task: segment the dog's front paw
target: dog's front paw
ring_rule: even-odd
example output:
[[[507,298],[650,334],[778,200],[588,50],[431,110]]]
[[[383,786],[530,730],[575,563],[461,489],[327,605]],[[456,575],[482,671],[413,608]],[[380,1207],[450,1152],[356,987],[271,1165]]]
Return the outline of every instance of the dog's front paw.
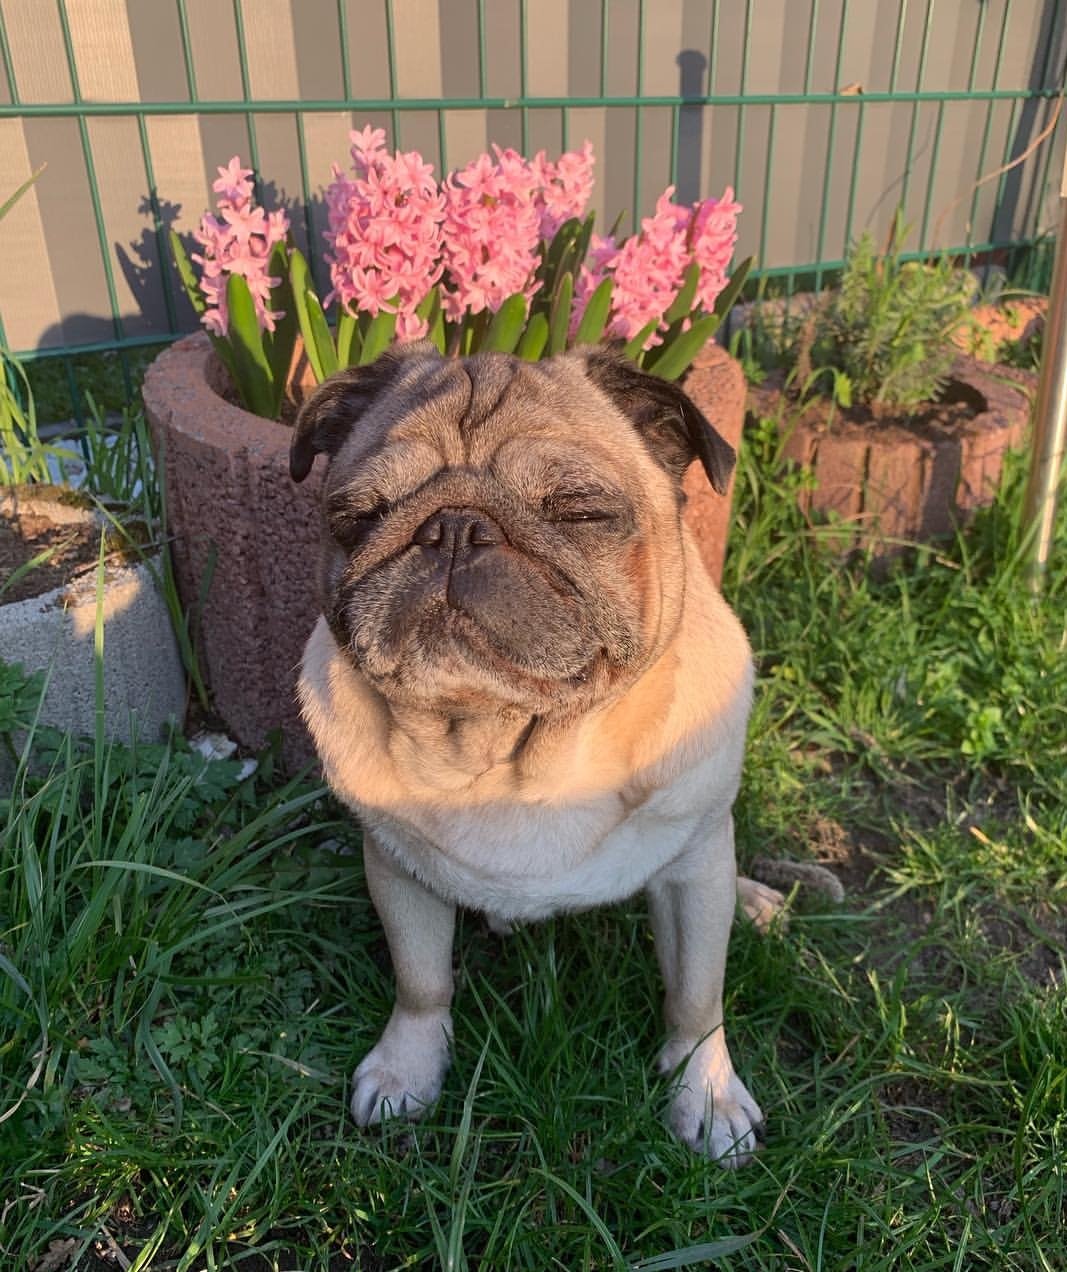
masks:
[[[763,1113],[735,1072],[720,1030],[694,1048],[679,1076],[669,1116],[669,1124],[674,1133],[694,1151],[706,1155],[728,1169],[747,1164],[759,1145],[763,1130]],[[684,1042],[673,1040],[664,1048],[659,1060],[660,1072],[672,1072],[681,1064],[689,1048]]]
[[[377,1044],[355,1070],[352,1081],[351,1112],[357,1124],[363,1127],[375,1124],[387,1117],[417,1120],[439,1096],[449,1061],[448,1045],[451,1034],[451,1022],[447,1012],[415,1015],[396,1009]]]

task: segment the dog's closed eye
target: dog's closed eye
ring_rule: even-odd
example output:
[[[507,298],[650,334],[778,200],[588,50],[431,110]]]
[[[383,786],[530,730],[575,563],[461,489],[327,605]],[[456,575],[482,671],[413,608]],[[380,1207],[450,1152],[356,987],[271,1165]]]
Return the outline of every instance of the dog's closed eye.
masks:
[[[623,522],[628,512],[625,502],[611,492],[597,489],[581,489],[577,490],[556,490],[542,499],[541,512],[546,521],[565,524],[609,524]]]

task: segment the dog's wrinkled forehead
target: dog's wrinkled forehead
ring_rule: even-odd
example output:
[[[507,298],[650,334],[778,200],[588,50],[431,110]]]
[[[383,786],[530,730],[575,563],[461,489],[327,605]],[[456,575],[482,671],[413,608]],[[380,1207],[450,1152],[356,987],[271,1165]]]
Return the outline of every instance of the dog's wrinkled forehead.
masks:
[[[401,449],[411,458],[420,453],[435,467],[480,469],[493,462],[503,447],[517,441],[534,446],[540,440],[569,448],[593,431],[610,452],[629,451],[632,463],[645,459],[640,442],[599,395],[578,367],[556,365],[547,373],[545,364],[532,364],[502,355],[485,354],[466,359],[412,359],[392,385],[375,399],[336,454],[334,464],[339,473],[358,466],[384,447]],[[597,444],[593,437],[585,437],[585,445]]]
[[[440,467],[480,467],[490,462],[496,450],[511,439],[543,439],[585,453],[589,462],[647,471],[650,458],[679,482],[690,459],[699,456],[715,488],[723,492],[734,459],[733,452],[679,388],[641,372],[609,352],[586,351],[533,363],[504,354],[485,353],[462,359],[443,359],[428,342],[398,345],[369,366],[350,369],[326,380],[304,406],[294,430],[290,466],[295,481],[306,476],[317,453],[330,454],[337,470],[349,470],[394,442],[424,453]]]
[[[547,431],[558,418],[539,383],[544,379],[516,360],[502,356],[484,355],[468,359],[412,358],[393,383],[375,399],[336,457],[340,467],[356,462],[388,441],[430,447],[439,466],[478,465],[505,438],[525,429]]]

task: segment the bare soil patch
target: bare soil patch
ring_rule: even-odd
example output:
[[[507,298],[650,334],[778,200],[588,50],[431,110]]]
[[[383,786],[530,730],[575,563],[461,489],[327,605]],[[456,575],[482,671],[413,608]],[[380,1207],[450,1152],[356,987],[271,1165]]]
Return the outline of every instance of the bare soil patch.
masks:
[[[82,570],[89,568],[98,560],[101,529],[93,520],[57,521],[43,512],[36,499],[27,507],[17,505],[0,520],[0,585],[7,583],[20,570],[41,554],[47,553],[46,558],[34,565],[3,589],[2,598],[4,603],[37,597],[63,585]]]

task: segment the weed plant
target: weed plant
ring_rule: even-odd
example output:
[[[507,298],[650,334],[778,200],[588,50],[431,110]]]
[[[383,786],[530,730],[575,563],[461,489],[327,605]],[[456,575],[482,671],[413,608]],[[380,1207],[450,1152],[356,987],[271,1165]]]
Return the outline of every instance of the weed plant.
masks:
[[[977,288],[973,275],[947,258],[929,261],[908,259],[903,252],[909,231],[898,210],[886,242],[880,246],[868,231],[850,246],[836,286],[793,307],[777,301],[757,302],[750,316],[750,332],[739,339],[759,368],[786,367],[802,395],[820,391],[846,410],[855,404],[900,412],[940,399],[958,350],[951,336],[966,320]]]
[[[423,1123],[357,1132],[346,1114],[347,1076],[385,1022],[391,993],[387,956],[362,882],[355,831],[312,780],[278,781],[266,756],[255,776],[196,758],[177,737],[165,747],[86,747],[37,733],[0,812],[0,1263],[14,1269],[474,1269],[559,1269],[978,1270],[1057,1271],[1067,1266],[1064,1164],[1067,1150],[1067,1002],[1063,948],[1067,922],[1067,536],[1060,532],[1045,595],[1032,602],[1020,578],[1017,473],[1009,474],[1001,500],[954,543],[923,549],[884,578],[839,561],[801,517],[770,426],[754,432],[742,455],[725,589],[748,625],[761,669],[737,825],[743,867],[758,855],[826,861],[848,888],[841,906],[804,892],[792,897],[788,924],[763,937],[739,922],[731,946],[727,1010],[734,1059],[768,1114],[768,1144],[751,1167],[732,1174],[689,1154],[662,1125],[668,1091],[650,1067],[660,1033],[660,989],[642,900],[496,937],[472,914],[458,925],[455,1059],[442,1099]]]

